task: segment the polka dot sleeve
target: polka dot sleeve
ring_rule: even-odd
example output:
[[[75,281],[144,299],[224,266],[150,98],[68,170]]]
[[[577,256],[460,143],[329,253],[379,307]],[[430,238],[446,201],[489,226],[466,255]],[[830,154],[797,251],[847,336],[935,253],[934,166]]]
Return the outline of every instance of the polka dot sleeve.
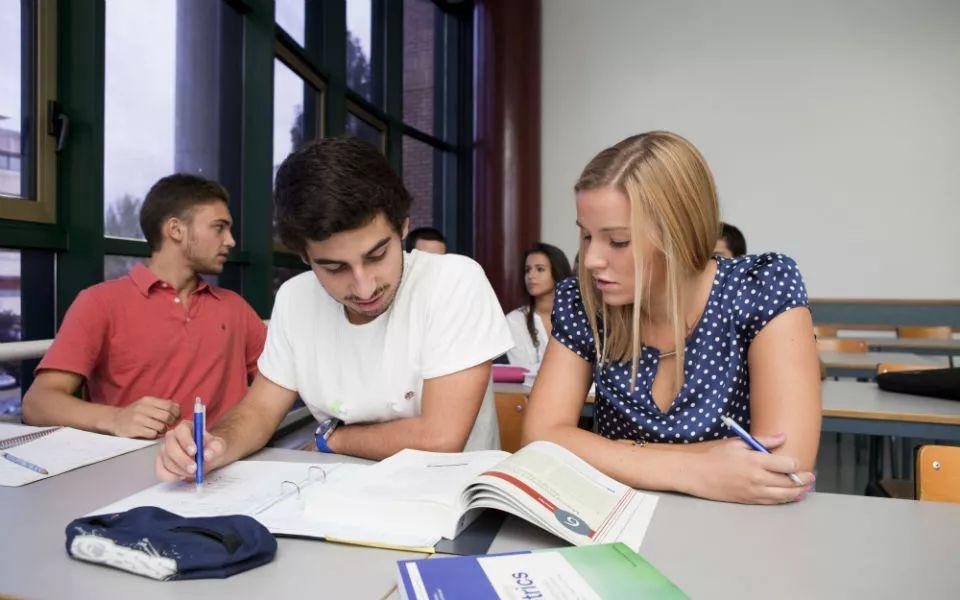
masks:
[[[557,284],[551,320],[552,324],[552,336],[561,343],[586,361],[595,362],[595,348],[594,339],[591,327],[585,313],[580,293],[577,277],[570,277]]]
[[[748,343],[772,320],[790,309],[808,306],[807,292],[801,275],[794,260],[782,254],[769,253],[756,256],[737,269],[741,285],[735,303],[739,305],[741,331]]]

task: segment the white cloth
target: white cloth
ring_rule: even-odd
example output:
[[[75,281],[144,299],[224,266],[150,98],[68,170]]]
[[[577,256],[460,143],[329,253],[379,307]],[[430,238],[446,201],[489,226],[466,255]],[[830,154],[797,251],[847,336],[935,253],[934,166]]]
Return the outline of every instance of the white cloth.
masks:
[[[514,348],[507,352],[507,357],[511,365],[521,366],[536,370],[542,361],[548,340],[547,334],[540,315],[535,312],[533,318],[539,344],[539,347],[535,347],[526,324],[527,307],[520,307],[507,314],[507,320],[514,342]]]
[[[468,258],[456,255],[436,255],[415,251],[404,255],[404,273],[391,308],[368,324],[354,325],[348,322],[344,307],[326,292],[311,271],[285,281],[277,293],[263,353],[258,362],[259,371],[274,383],[298,393],[318,421],[334,415],[348,424],[382,422],[420,415],[423,381],[464,370],[500,355],[514,345],[502,309],[480,265]],[[492,393],[488,390],[466,449],[499,448],[499,437]]]

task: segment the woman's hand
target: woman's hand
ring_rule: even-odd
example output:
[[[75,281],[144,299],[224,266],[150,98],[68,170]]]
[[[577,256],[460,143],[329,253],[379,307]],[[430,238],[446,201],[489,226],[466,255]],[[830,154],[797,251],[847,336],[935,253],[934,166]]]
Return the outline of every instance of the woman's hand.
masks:
[[[690,453],[691,467],[688,472],[689,481],[680,486],[680,490],[695,496],[709,499],[747,504],[780,504],[802,500],[811,488],[816,476],[809,472],[798,472],[800,462],[794,457],[756,452],[737,437],[703,445],[703,451]],[[772,450],[784,444],[786,437],[783,433],[771,436],[755,436],[760,443]],[[795,473],[804,484],[798,485],[788,477],[787,473]]]

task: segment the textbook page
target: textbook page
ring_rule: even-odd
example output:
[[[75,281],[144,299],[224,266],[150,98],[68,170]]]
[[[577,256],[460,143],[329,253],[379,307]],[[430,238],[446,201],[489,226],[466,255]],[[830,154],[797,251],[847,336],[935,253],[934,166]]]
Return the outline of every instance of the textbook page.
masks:
[[[295,501],[309,486],[334,480],[369,467],[362,465],[335,464],[313,465],[305,463],[270,461],[239,461],[214,471],[204,478],[204,483],[198,486],[192,481],[166,482],[155,485],[90,513],[92,515],[120,512],[143,506],[155,506],[185,517],[200,517],[245,514],[260,520],[258,514],[267,512],[276,504],[289,500]]]
[[[549,442],[537,441],[523,448],[506,460],[480,476],[466,492],[466,500],[470,506],[497,508],[511,512],[536,524],[576,545],[623,542],[636,552],[641,545],[658,500],[656,496],[639,492],[605,475],[563,447]]]
[[[25,444],[5,449],[5,452],[46,469],[50,473],[45,475],[32,470],[0,457],[0,486],[19,486],[50,477],[87,465],[95,463],[155,444],[155,440],[139,440],[105,435],[64,427],[44,437]],[[0,439],[50,429],[27,426],[4,424],[0,431]]]
[[[357,476],[341,480],[332,485],[311,487],[306,493],[306,516],[330,536],[357,542],[383,543],[406,547],[433,547],[443,536],[452,539],[468,522],[460,518],[465,509],[460,501],[464,488],[477,476],[511,455],[501,451],[485,451],[454,453],[437,453],[406,449],[370,467]]]

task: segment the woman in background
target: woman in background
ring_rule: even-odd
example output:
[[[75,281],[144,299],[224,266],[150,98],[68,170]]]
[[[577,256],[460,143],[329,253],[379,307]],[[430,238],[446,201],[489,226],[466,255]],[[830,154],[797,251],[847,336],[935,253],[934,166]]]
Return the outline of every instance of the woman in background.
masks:
[[[515,341],[515,347],[506,354],[510,364],[526,367],[535,370],[541,361],[552,329],[551,320],[556,284],[560,281],[570,276],[572,272],[567,258],[559,248],[545,243],[537,243],[524,254],[523,283],[528,295],[527,304],[510,312],[506,317]]]
[[[554,302],[552,335],[533,391],[524,424],[523,441],[548,440],[566,447],[603,472],[632,487],[680,492],[711,499],[752,504],[786,503],[802,499],[814,481],[812,470],[819,442],[821,411],[818,360],[805,287],[794,260],[776,253],[720,260],[711,257],[720,232],[719,210],[713,178],[701,154],[685,139],[669,132],[652,132],[631,137],[599,153],[585,168],[575,187],[581,258],[578,276],[559,283]],[[597,434],[577,427],[589,385],[595,382]],[[722,423],[723,416],[734,420],[774,453],[754,452]]]

